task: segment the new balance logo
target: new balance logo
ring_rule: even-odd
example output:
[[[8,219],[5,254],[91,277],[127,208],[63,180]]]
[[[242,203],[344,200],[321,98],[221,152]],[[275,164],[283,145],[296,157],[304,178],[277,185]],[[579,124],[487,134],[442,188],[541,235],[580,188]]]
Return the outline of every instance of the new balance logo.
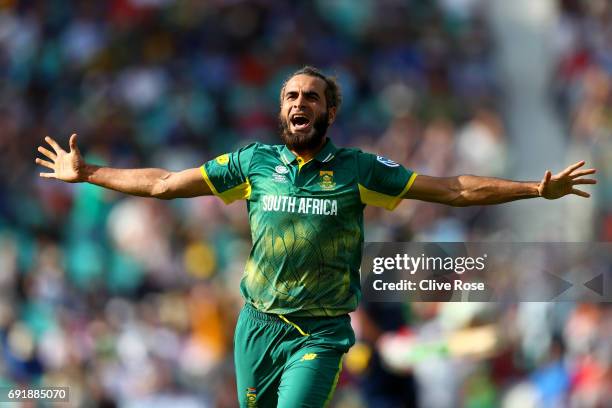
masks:
[[[317,354],[315,353],[308,353],[304,355],[300,361],[307,361],[314,360],[317,356]]]

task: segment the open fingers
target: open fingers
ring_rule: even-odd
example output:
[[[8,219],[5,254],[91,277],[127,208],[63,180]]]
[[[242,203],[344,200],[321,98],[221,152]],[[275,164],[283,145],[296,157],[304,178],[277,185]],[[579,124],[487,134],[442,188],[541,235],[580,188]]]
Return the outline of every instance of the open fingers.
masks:
[[[57,155],[45,148],[41,146],[40,145],[37,149],[37,150],[48,158],[52,160],[55,160],[57,157]]]
[[[54,163],[49,161],[43,160],[39,158],[36,158],[35,162],[40,165],[44,166],[51,169],[54,169]]]
[[[587,198],[591,197],[590,196],[590,194],[578,189],[574,188],[572,188],[571,193],[572,193],[579,196]]]
[[[55,140],[48,136],[46,136],[45,139],[46,142],[54,149],[56,153],[62,152],[63,150]]]
[[[596,169],[584,169],[586,170],[581,170],[571,174],[571,176],[570,176],[572,179],[586,175],[593,174],[597,173],[596,172]]]
[[[597,184],[597,180],[593,179],[576,179],[572,181],[572,185],[585,184]]]
[[[567,167],[561,174],[565,176],[568,175],[574,171],[575,170],[581,167],[585,164],[585,161],[583,160]]]
[[[76,134],[72,134],[69,140],[69,145],[70,151],[78,151],[78,148],[76,143],[77,141],[77,134],[75,133]]]
[[[45,178],[56,178],[56,177],[55,173],[39,173],[40,177]]]
[[[543,178],[541,183],[545,186],[550,182],[552,175],[552,174],[550,170],[546,170],[546,171]]]

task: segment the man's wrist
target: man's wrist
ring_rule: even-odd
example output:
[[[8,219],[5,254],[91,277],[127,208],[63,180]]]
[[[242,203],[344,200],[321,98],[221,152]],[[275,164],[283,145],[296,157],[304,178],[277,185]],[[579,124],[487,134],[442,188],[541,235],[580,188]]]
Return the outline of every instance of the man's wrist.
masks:
[[[92,179],[97,169],[99,169],[99,166],[92,165],[85,163],[81,166],[81,168],[79,172],[81,174],[80,181],[83,182],[93,182]]]
[[[542,197],[541,191],[540,188],[540,182],[528,182],[528,187],[533,198]]]

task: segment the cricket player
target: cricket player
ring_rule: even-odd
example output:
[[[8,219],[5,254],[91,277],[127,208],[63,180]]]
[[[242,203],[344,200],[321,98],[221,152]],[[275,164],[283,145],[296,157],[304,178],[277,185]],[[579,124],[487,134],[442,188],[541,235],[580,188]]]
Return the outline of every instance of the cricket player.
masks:
[[[69,151],[64,151],[53,138],[44,138],[51,148],[37,147],[45,159],[37,158],[35,162],[52,170],[39,176],[70,182],[87,182],[131,195],[168,199],[213,195],[228,203],[246,199],[253,244],[240,285],[245,304],[238,319],[234,340],[238,399],[241,407],[322,407],[328,403],[335,389],[344,355],[355,342],[348,314],[357,308],[360,298],[359,269],[363,239],[363,210],[367,204],[392,210],[404,199],[415,199],[456,206],[487,205],[538,197],[556,199],[571,194],[588,197],[577,185],[596,184],[596,180],[582,177],[595,173],[595,169],[581,169],[585,162],[575,163],[554,176],[547,170],[540,182],[521,182],[467,175],[441,178],[420,175],[387,158],[353,148],[337,147],[326,135],[328,127],[334,122],[341,104],[341,92],[335,79],[312,67],[306,67],[292,74],[280,91],[281,145],[251,144],[204,163],[201,167],[175,172],[158,169],[119,169],[95,166],[85,162],[78,151],[76,133],[69,138]]]

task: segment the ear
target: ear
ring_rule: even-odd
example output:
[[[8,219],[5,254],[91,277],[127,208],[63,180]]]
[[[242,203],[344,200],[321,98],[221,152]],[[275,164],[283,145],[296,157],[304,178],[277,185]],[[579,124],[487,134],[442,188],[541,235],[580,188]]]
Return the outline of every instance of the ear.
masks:
[[[336,107],[333,107],[328,110],[328,125],[330,125],[334,122],[336,117],[337,109]]]

